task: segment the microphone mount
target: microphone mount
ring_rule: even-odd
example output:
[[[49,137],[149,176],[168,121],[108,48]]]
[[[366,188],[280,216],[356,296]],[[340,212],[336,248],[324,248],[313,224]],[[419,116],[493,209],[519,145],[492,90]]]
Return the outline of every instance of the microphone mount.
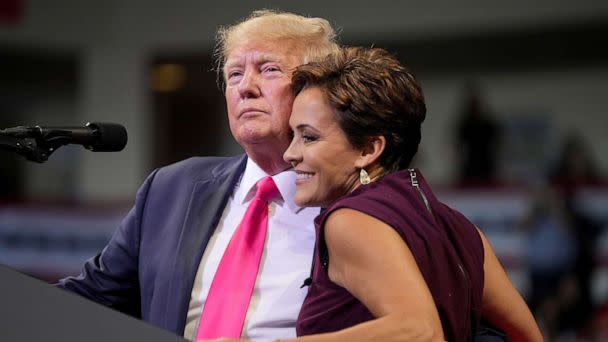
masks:
[[[0,147],[10,150],[20,155],[24,156],[27,160],[42,163],[48,160],[49,156],[59,147],[68,143],[65,138],[59,137],[53,138],[48,141],[40,138],[29,138],[25,137],[23,138],[12,136],[6,136],[0,135]]]
[[[44,128],[39,126],[29,127],[21,126],[4,129],[0,129],[0,148],[9,150],[25,157],[27,160],[42,163],[48,160],[49,156],[61,146],[74,143],[83,145],[86,148],[93,151],[112,151],[121,150],[126,142],[126,132],[121,126],[118,135],[121,146],[116,150],[116,146],[110,146],[110,150],[106,145],[107,141],[100,141],[102,137],[100,130],[110,131],[110,137],[114,138],[117,132],[115,124],[87,123],[84,127],[66,128]],[[114,139],[111,139],[111,143],[115,143]],[[120,140],[124,138],[124,143]]]

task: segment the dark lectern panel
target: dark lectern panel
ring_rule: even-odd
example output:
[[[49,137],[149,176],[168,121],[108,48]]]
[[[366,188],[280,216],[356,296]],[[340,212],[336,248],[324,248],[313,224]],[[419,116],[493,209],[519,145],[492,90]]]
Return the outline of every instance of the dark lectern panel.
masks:
[[[59,341],[66,342],[75,341],[98,342],[135,341],[158,342],[185,342],[183,338],[116,311],[110,309],[38,280],[15,271],[4,265],[0,265],[0,341]]]

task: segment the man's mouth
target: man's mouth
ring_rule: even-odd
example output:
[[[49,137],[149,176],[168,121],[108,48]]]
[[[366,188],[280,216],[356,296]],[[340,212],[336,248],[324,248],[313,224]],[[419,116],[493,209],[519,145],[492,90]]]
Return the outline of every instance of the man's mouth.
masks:
[[[239,118],[246,118],[260,115],[265,113],[263,111],[255,108],[246,108],[242,110],[241,110],[239,114]]]

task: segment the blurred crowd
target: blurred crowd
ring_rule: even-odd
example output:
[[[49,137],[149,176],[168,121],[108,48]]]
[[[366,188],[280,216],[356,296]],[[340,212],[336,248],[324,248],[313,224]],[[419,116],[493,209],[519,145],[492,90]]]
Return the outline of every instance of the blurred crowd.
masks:
[[[608,341],[608,303],[595,303],[592,296],[593,276],[598,268],[597,241],[605,224],[590,215],[585,211],[579,198],[583,189],[606,186],[605,179],[599,169],[583,136],[575,133],[569,133],[559,138],[561,145],[555,158],[532,184],[519,184],[530,188],[531,197],[529,210],[520,225],[528,237],[525,256],[530,283],[530,288],[526,299],[540,325],[547,341]],[[455,126],[455,136],[459,165],[459,175],[456,181],[460,187],[500,187],[506,185],[500,174],[501,147],[504,143],[504,128],[500,120],[495,116],[484,102],[477,86],[469,85],[466,90],[459,122]]]

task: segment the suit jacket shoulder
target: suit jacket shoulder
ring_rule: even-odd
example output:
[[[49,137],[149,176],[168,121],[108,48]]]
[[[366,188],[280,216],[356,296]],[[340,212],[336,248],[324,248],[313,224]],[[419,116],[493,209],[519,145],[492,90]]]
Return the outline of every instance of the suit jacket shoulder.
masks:
[[[246,155],[231,157],[193,157],[159,168],[153,172],[155,179],[159,179],[164,182],[177,183],[181,182],[186,183],[193,183],[210,180],[216,178],[227,177],[236,172],[237,173],[244,171]]]
[[[192,287],[200,259],[210,237],[220,218],[226,203],[245,168],[246,155],[236,157],[223,158],[217,157],[202,157],[192,158],[157,169],[150,174],[138,191],[134,205],[102,252],[87,262],[79,276],[64,279],[57,285],[105,305],[140,318],[168,330],[182,334]]]

